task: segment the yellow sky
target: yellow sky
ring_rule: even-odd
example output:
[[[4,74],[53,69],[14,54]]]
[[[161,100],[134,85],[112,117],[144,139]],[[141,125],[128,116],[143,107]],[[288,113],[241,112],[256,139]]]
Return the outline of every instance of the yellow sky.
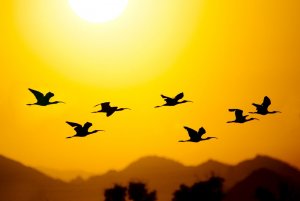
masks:
[[[248,0],[244,1],[236,0],[192,0],[188,1],[174,0],[129,0],[128,8],[119,19],[103,24],[91,24],[79,18],[70,8],[67,1],[57,0],[48,1],[22,0],[0,1],[0,40],[1,62],[0,87],[1,97],[0,101],[2,129],[0,144],[0,153],[32,166],[41,166],[62,169],[79,169],[97,172],[103,172],[111,168],[118,169],[122,168],[132,161],[146,155],[157,155],[172,158],[189,165],[197,164],[211,158],[229,163],[234,163],[257,154],[265,154],[282,159],[300,167],[299,153],[300,107],[300,40],[300,2],[296,0]],[[261,120],[240,125],[226,124],[225,122],[234,118],[227,110],[232,107],[253,111],[252,101],[260,103],[266,94],[272,101],[271,109],[283,111],[279,114],[259,117]],[[29,107],[25,105],[34,101],[34,96],[26,89],[30,87],[45,92],[51,91],[55,93],[55,99],[64,101],[68,104],[54,105],[47,107]],[[72,121],[80,123],[92,122],[95,129],[104,129],[106,132],[79,139],[65,139],[75,132],[64,121]],[[197,129],[202,126],[206,128],[208,136],[215,136],[220,139],[196,144],[176,142],[188,137],[183,125]],[[91,114],[94,104],[110,100],[113,105],[132,108],[132,110],[120,112],[107,119],[104,114]],[[186,98],[195,102],[180,105],[175,107],[154,109],[153,106],[164,103],[159,94],[174,96],[183,90]]]

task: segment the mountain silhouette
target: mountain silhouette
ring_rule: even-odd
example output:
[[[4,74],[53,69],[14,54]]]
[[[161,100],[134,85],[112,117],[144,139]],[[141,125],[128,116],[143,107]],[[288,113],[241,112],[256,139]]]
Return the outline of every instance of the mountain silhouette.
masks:
[[[45,200],[47,194],[51,191],[56,191],[57,189],[64,188],[66,184],[59,180],[53,179],[38,171],[32,168],[26,166],[18,162],[9,159],[3,156],[0,156],[0,200],[10,200],[12,201],[17,200],[21,201],[30,200],[32,201]]]
[[[244,161],[234,166],[221,163],[214,160],[210,160],[200,165],[191,167],[182,165],[181,163],[168,159],[155,156],[144,157],[132,163],[123,170],[118,172],[114,171],[100,176],[94,176],[87,180],[87,183],[92,186],[105,186],[103,183],[110,185],[108,181],[112,180],[116,183],[126,184],[130,180],[146,182],[151,189],[156,189],[158,194],[158,199],[162,201],[171,200],[171,196],[174,190],[181,184],[191,185],[200,180],[207,180],[212,174],[223,177],[225,179],[224,188],[227,192],[231,188],[238,182],[243,180],[254,171],[262,168],[266,168],[279,173],[291,176],[300,174],[297,169],[279,160],[266,156],[260,155],[254,158]]]
[[[87,172],[88,171],[74,170],[63,170],[51,168],[43,167],[36,167],[36,169],[53,178],[56,178],[64,181],[67,182],[75,180],[77,180],[79,177],[83,179],[86,179],[94,175],[95,175],[95,173]]]
[[[237,183],[237,182],[242,180],[252,173],[254,171],[263,168],[271,170],[276,173],[283,176],[290,178],[297,178],[297,180],[300,180],[300,174],[299,170],[292,166],[282,161],[267,156],[259,155],[252,159],[246,160],[239,163],[235,166],[233,166],[228,175],[224,177],[226,181],[226,183],[225,187],[230,188]]]
[[[150,191],[157,190],[158,201],[167,201],[172,199],[173,192],[182,184],[191,185],[199,181],[203,181],[209,179],[212,175],[219,176],[224,178],[225,192],[228,192],[228,197],[233,199],[229,201],[234,201],[234,195],[243,195],[243,184],[248,185],[249,178],[261,178],[257,176],[263,169],[268,171],[266,180],[272,183],[272,179],[280,178],[284,178],[287,183],[295,184],[300,181],[300,173],[297,169],[282,161],[266,156],[260,156],[241,162],[236,165],[228,165],[217,161],[211,160],[196,166],[186,166],[176,161],[165,158],[154,156],[144,157],[131,163],[127,167],[120,171],[111,170],[104,174],[91,177],[85,180],[78,178],[69,183],[49,177],[33,168],[28,167],[10,159],[0,156],[0,200],[19,201],[40,201],[47,200],[64,201],[68,200],[77,201],[95,201],[104,200],[103,193],[105,189],[110,188],[115,184],[127,185],[130,181],[146,183]],[[255,183],[262,183],[260,180]],[[256,186],[249,185],[251,188]],[[240,196],[239,200],[243,200]]]

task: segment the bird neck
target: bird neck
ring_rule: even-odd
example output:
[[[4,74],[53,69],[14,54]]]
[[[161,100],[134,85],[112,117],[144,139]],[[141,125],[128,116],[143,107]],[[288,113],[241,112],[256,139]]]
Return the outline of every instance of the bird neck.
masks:
[[[191,140],[180,140],[177,142],[191,142]]]
[[[54,102],[49,102],[49,104],[54,104],[63,103],[65,102],[59,101],[52,101]]]
[[[268,111],[269,114],[280,113],[282,112],[279,111]]]
[[[256,118],[248,118],[250,119],[246,119],[246,121],[257,120],[259,119]]]
[[[95,131],[88,132],[88,134],[92,134],[98,132],[100,130],[93,130]]]
[[[130,108],[119,108],[115,111],[120,111],[125,110]]]
[[[205,137],[207,138],[202,138],[201,141],[206,140],[212,139],[217,137]]]
[[[178,104],[187,103],[187,102],[191,102],[193,101],[183,100],[182,101],[178,101]]]

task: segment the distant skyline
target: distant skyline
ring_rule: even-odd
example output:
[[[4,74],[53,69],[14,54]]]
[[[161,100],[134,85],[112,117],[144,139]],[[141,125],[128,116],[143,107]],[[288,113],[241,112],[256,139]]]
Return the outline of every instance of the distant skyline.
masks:
[[[1,59],[0,89],[1,129],[0,154],[16,160],[33,167],[46,167],[64,170],[73,169],[103,173],[111,169],[119,170],[143,156],[154,155],[170,158],[187,165],[195,165],[211,159],[230,164],[261,154],[281,159],[299,168],[300,164],[299,134],[300,130],[300,56],[300,37],[299,14],[300,4],[299,0],[277,1],[242,1],[236,0],[224,1],[192,0],[188,2],[179,0],[129,0],[127,7],[117,19],[101,24],[90,23],[78,17],[67,1],[55,0],[48,1],[24,0],[13,0],[0,2],[0,45]],[[27,88],[35,89],[43,93],[51,92],[55,94],[55,100],[60,100],[66,103],[43,107],[25,105],[37,101]],[[75,132],[65,121],[83,124],[90,121],[93,125],[92,129],[101,129],[106,130],[83,138],[65,139]],[[214,136],[218,139],[195,143],[179,143],[178,140],[187,139],[187,134],[184,126],[197,129],[203,126],[207,132],[203,137]],[[129,107],[131,110],[116,113],[109,117],[102,113],[92,114],[95,105],[104,102],[111,102],[113,106]],[[173,97],[184,91],[184,98],[194,102],[171,107],[153,108],[164,103],[161,94]],[[270,111],[277,110],[283,113],[266,115],[248,114],[255,111],[254,103],[261,103],[265,95],[271,99]],[[242,124],[227,124],[226,122],[234,119],[233,113],[227,111],[231,108],[243,109],[245,115],[260,119]]]

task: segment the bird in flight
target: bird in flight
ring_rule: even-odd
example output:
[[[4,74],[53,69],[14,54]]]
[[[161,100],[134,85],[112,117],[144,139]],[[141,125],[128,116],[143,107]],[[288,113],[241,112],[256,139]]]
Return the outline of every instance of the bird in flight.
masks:
[[[252,105],[256,107],[256,112],[248,112],[250,113],[259,114],[263,115],[277,113],[282,113],[279,111],[268,111],[268,107],[270,106],[271,102],[270,98],[267,96],[265,96],[262,104],[260,104],[252,103]]]
[[[243,115],[243,110],[237,109],[229,109],[230,112],[235,112],[235,115],[236,119],[232,121],[228,121],[227,123],[244,123],[248,121],[255,120],[259,120],[255,118],[251,118],[247,119],[247,117],[250,115]]]
[[[98,130],[90,131],[90,132],[88,131],[89,129],[92,125],[92,123],[88,122],[85,123],[84,126],[81,125],[77,123],[66,121],[66,123],[70,125],[72,127],[74,127],[74,129],[76,132],[77,133],[73,136],[70,136],[66,138],[81,137],[87,137],[85,136],[101,131],[105,131],[103,130]]]
[[[40,92],[29,88],[29,90],[35,97],[37,101],[36,103],[28,104],[26,104],[30,106],[33,105],[45,106],[53,104],[63,103],[65,102],[60,101],[56,101],[50,102],[50,99],[55,95],[51,92],[48,92],[45,96],[44,94]]]
[[[128,109],[130,110],[130,108],[124,108],[112,107],[110,106],[110,102],[103,102],[105,103],[101,103],[94,106],[95,107],[101,105],[101,110],[93,112],[91,113],[97,113],[101,112],[106,113],[106,115],[107,117],[111,116],[114,112],[119,111],[125,110]]]
[[[210,137],[202,138],[202,137],[206,132],[206,131],[202,126],[198,131],[198,132],[195,130],[185,126],[184,128],[186,129],[189,135],[190,139],[188,140],[181,140],[178,142],[198,142],[211,139],[215,138],[218,139],[215,137]]]
[[[185,100],[180,101],[180,98],[181,100],[184,96],[184,93],[182,93],[184,92],[180,93],[173,98],[168,97],[164,95],[161,95],[161,96],[164,100],[166,103],[162,105],[158,106],[155,106],[155,108],[161,107],[164,106],[173,106],[184,103],[188,102],[192,102],[193,101]]]

